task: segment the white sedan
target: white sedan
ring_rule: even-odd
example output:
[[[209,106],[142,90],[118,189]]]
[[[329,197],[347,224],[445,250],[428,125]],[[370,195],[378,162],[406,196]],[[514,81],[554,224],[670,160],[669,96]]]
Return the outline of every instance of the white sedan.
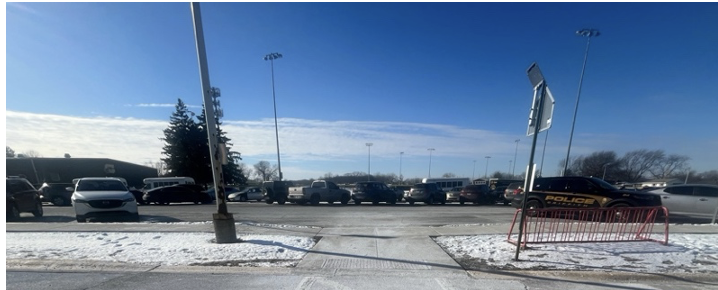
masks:
[[[718,208],[718,185],[696,184],[685,184],[683,185],[676,185],[650,191],[648,192],[661,195],[662,205],[669,210],[669,214],[673,213],[678,214],[692,215],[713,216]]]
[[[86,222],[88,218],[117,217],[125,217],[135,222],[139,221],[139,217],[137,203],[134,196],[128,189],[125,182],[121,178],[103,177],[95,178],[81,178],[77,180],[73,193],[71,197],[72,205],[76,215],[77,222],[82,223]]]
[[[228,195],[228,201],[236,201],[243,202],[251,200],[261,201],[265,197],[261,189],[257,187],[250,187],[241,191],[232,193]]]

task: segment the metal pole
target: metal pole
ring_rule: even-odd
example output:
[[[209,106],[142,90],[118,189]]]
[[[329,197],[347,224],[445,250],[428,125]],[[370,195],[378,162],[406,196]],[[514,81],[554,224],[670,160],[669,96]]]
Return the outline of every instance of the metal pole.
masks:
[[[539,176],[542,176],[543,174],[543,166],[545,154],[547,141],[549,130],[547,129],[546,131],[545,138],[542,155],[540,168],[539,172]]]
[[[475,180],[475,174],[476,160],[473,160],[473,164],[472,179],[472,183],[474,178]]]
[[[543,98],[545,98],[547,84],[544,80],[538,87],[538,90],[534,93],[538,94],[538,106],[535,120],[534,121],[534,130],[528,168],[522,202],[521,212],[521,216],[519,224],[519,232],[517,242],[518,240],[515,256],[515,260],[519,261],[519,255],[522,238],[524,231],[524,225],[526,217],[527,203],[529,194],[532,189],[532,184],[531,180],[533,179],[535,167],[533,164],[534,162],[535,150],[538,134],[540,131],[540,126],[543,110]]]
[[[238,241],[236,234],[235,226],[233,215],[227,212],[227,207],[225,195],[223,177],[217,141],[218,140],[214,108],[211,97],[211,90],[202,25],[200,8],[199,3],[191,3],[190,6],[192,12],[196,45],[200,74],[207,127],[211,164],[213,171],[213,178],[218,212],[212,215],[216,238],[216,243],[233,243]]]
[[[518,148],[518,144],[520,140],[521,139],[516,139],[515,142],[516,142],[516,146],[514,159],[514,163],[513,168],[511,173],[513,177],[515,174],[515,167],[517,163],[516,161]]]
[[[400,170],[399,174],[400,184],[403,184],[402,166],[402,159],[404,152],[400,152]]]
[[[371,153],[370,149],[373,144],[374,143],[366,143],[366,145],[368,148],[368,181],[372,180],[371,179],[370,168],[371,168],[370,163],[371,165]]]
[[[429,167],[429,171],[428,178],[431,178],[431,160],[432,152],[436,149],[432,148],[431,148],[426,149],[430,152]]]
[[[607,168],[611,163],[608,163],[604,165],[604,170],[602,178],[602,180],[606,181],[605,180],[605,179]]]
[[[485,156],[486,160],[485,178],[485,179],[488,178],[488,167],[489,159],[492,157],[488,156]]]
[[[508,169],[507,174],[509,174],[512,167],[512,164],[513,160],[509,160],[509,171]],[[511,176],[511,179],[513,179],[513,176]]]
[[[577,96],[571,129],[567,153],[565,161],[562,175],[565,176],[568,168],[570,153],[572,142],[572,138],[574,133],[576,117],[579,104],[582,85],[585,70],[590,46],[590,41],[592,36],[599,36],[600,34],[598,30],[592,29],[583,29],[576,32],[577,35],[587,37],[587,44],[583,64],[579,82]]]
[[[277,116],[276,103],[275,90],[275,86],[273,66],[273,60],[283,57],[281,54],[274,52],[276,53],[271,53],[265,56],[263,60],[270,60],[271,71],[272,83],[272,92],[274,108],[275,133],[277,152],[278,165],[279,177],[279,181],[282,181],[283,175],[281,168],[281,164],[279,144],[278,131]]]

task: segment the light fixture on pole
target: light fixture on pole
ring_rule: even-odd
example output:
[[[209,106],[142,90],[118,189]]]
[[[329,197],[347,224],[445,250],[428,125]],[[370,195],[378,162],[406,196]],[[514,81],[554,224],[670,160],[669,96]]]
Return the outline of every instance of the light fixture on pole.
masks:
[[[573,117],[570,134],[569,141],[566,158],[564,164],[562,175],[565,176],[568,169],[572,139],[574,132],[576,117],[579,104],[582,85],[585,70],[590,46],[591,37],[596,37],[600,35],[599,31],[595,29],[582,29],[576,32],[577,35],[587,37],[587,44],[581,73],[578,87],[577,96]]]
[[[371,167],[370,165],[371,163],[371,151],[370,149],[373,144],[374,143],[366,143],[366,145],[368,148],[368,181],[370,181],[371,175],[370,171]]]
[[[432,148],[431,148],[426,149],[430,152],[429,165],[429,172],[428,177],[431,178],[431,162],[432,152],[436,149]]]
[[[516,146],[514,160],[513,164],[513,168],[511,172],[512,177],[514,174],[515,176],[516,157],[517,159],[518,144],[520,140],[521,139],[517,139],[515,140]]]
[[[485,173],[485,177],[484,177],[485,179],[488,178],[488,168],[489,158],[490,160],[491,156],[485,156],[486,160],[486,166]]]
[[[606,172],[608,166],[612,164],[610,163],[606,163],[604,166],[604,170],[602,180],[606,181],[605,180]]]
[[[277,118],[275,91],[274,79],[273,62],[276,59],[282,58],[281,54],[276,52],[268,54],[264,57],[264,60],[269,60],[271,65],[272,87],[272,92],[274,108],[275,133],[277,151],[278,166],[279,176],[279,181],[282,181],[283,175],[281,168],[281,163],[279,145]]]
[[[402,166],[402,159],[404,152],[400,152],[400,169],[399,173],[400,184],[403,184]]]

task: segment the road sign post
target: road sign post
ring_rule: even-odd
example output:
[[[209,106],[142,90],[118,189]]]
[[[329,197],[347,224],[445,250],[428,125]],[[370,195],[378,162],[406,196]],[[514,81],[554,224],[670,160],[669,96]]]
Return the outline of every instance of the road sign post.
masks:
[[[534,95],[529,116],[529,122],[527,132],[528,137],[533,135],[529,164],[525,182],[528,186],[524,188],[522,203],[521,217],[519,227],[518,241],[515,256],[515,260],[519,260],[519,255],[521,242],[524,230],[525,217],[527,206],[528,195],[532,188],[532,181],[535,174],[534,157],[535,159],[535,149],[539,132],[550,129],[553,110],[554,100],[550,93],[548,86],[537,64],[533,63],[526,72],[534,88]]]

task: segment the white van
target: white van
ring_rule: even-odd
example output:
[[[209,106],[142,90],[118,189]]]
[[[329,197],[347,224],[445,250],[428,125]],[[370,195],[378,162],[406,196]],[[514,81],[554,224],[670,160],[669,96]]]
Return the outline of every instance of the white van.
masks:
[[[145,178],[143,181],[144,184],[143,191],[147,191],[155,188],[173,185],[180,184],[195,184],[194,178],[189,177],[158,177],[154,178]]]

